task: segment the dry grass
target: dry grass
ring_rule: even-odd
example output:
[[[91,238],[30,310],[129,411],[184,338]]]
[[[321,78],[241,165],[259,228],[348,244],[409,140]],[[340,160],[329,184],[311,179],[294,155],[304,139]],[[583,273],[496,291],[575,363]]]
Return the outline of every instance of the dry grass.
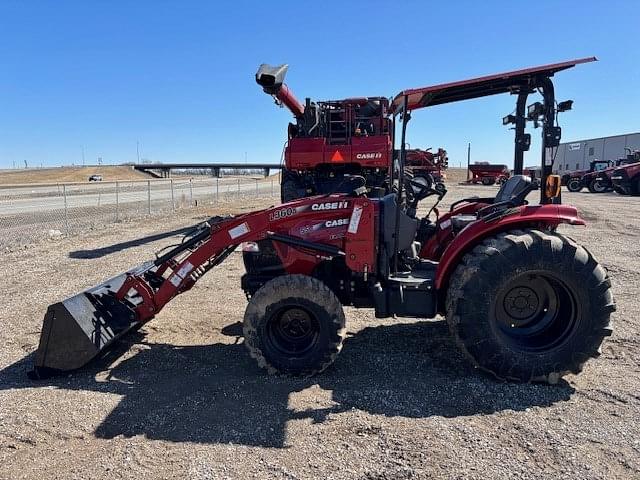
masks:
[[[151,178],[150,176],[142,172],[137,171],[128,166],[89,166],[87,167],[61,167],[37,169],[13,170],[8,170],[0,171],[0,185],[42,184],[51,183],[62,183],[87,182],[89,177],[95,174],[102,175],[104,181],[143,180]]]

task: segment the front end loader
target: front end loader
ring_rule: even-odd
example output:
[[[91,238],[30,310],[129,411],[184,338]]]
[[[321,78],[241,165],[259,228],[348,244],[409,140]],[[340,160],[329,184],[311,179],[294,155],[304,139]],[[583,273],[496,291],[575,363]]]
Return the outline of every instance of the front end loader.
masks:
[[[432,318],[439,314],[445,317],[455,341],[474,365],[502,380],[555,382],[566,373],[579,373],[587,360],[597,356],[603,339],[611,333],[610,316],[615,307],[607,274],[587,250],[556,231],[559,224],[584,225],[575,208],[561,204],[559,177],[551,175],[552,165],[545,162],[545,148],[557,148],[560,138],[552,76],[557,72],[594,59],[583,59],[430,87],[403,91],[391,101],[399,153],[393,192],[380,198],[367,198],[364,178],[354,178],[353,192],[314,196],[234,217],[216,217],[194,228],[181,244],[158,255],[156,259],[55,305],[47,310],[32,375],[37,378],[78,369],[102,353],[119,337],[153,319],[172,298],[191,289],[205,273],[219,264],[241,243],[248,247],[242,286],[249,300],[244,318],[244,341],[252,357],[269,372],[304,376],[320,373],[335,360],[343,345],[346,323],[343,305],[374,309],[376,317]],[[516,94],[514,175],[502,185],[495,197],[459,199],[442,215],[435,206],[447,192],[404,173],[406,128],[412,113],[420,108],[500,93]],[[522,174],[523,157],[530,143],[524,130],[529,119],[542,126],[542,172],[539,203],[529,205],[527,198],[534,188],[530,179]],[[429,197],[437,202],[425,217],[418,218],[418,204]],[[541,91],[543,100],[524,112],[527,95]]]

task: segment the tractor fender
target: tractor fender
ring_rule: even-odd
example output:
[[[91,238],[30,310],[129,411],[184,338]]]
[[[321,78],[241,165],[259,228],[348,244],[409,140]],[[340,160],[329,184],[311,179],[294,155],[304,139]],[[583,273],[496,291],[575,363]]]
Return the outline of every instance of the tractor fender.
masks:
[[[575,207],[555,204],[548,204],[544,205],[523,206],[509,214],[492,221],[477,221],[469,225],[458,234],[445,249],[441,257],[436,271],[435,286],[442,294],[446,294],[446,289],[443,293],[443,288],[447,287],[451,275],[464,255],[470,251],[484,239],[503,231],[527,227],[548,228],[554,228],[563,223],[574,225],[585,225],[586,223],[579,215]]]

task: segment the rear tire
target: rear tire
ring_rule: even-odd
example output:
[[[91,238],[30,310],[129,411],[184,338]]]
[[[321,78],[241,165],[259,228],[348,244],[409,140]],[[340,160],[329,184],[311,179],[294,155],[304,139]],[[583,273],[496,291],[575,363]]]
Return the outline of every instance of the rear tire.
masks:
[[[583,187],[582,184],[581,179],[573,178],[572,178],[568,180],[567,185],[566,184],[567,188],[570,192],[577,192],[581,191]]]
[[[334,293],[320,280],[304,275],[285,275],[274,278],[261,287],[250,300],[245,313],[243,330],[245,342],[251,356],[257,360],[259,366],[266,369],[270,374],[281,373],[299,376],[309,376],[321,372],[331,365],[340,351],[346,334],[345,321],[342,305]]]
[[[589,184],[588,188],[591,193],[602,193],[606,192],[607,188],[607,186],[597,179],[593,179]]]
[[[638,175],[632,182],[632,195],[638,196],[639,194],[640,196],[640,175]]]
[[[485,240],[464,257],[452,276],[447,297],[447,321],[458,346],[476,366],[502,380],[556,382],[568,372],[579,373],[586,361],[599,355],[599,349],[603,339],[611,334],[610,313],[616,310],[607,274],[587,250],[560,234],[535,230],[505,232]]]

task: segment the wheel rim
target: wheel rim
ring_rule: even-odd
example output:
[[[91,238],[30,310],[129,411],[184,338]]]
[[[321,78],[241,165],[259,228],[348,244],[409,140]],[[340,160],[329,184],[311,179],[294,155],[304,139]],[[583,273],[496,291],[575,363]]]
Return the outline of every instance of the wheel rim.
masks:
[[[271,316],[267,322],[266,329],[266,339],[270,346],[281,354],[290,357],[296,357],[301,356],[313,349],[318,342],[320,330],[320,325],[316,317],[307,310],[297,306],[293,307],[285,307],[280,309]]]
[[[574,191],[578,190],[580,186],[580,184],[579,182],[574,180],[575,181],[570,181],[568,185],[569,190]]]
[[[593,189],[597,192],[599,193],[604,192],[605,188],[606,188],[604,184],[599,181],[595,181],[597,182],[594,182]]]
[[[502,289],[497,296],[493,318],[495,329],[509,347],[518,350],[538,352],[547,352],[561,345],[572,333],[578,322],[578,306],[574,292],[568,285],[547,272],[528,272],[517,277]]]

